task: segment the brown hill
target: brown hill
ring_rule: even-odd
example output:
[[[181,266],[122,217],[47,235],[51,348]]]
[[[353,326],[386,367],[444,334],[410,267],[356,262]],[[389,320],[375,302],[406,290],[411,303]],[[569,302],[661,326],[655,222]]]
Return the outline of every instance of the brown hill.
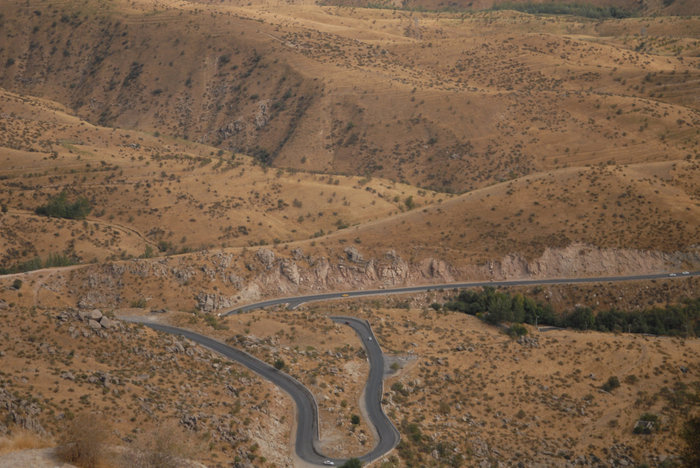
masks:
[[[474,11],[485,10],[494,8],[525,7],[534,5],[579,6],[591,7],[591,14],[598,13],[592,8],[616,8],[621,10],[620,14],[630,14],[636,16],[667,15],[700,15],[700,6],[692,0],[590,0],[582,1],[560,0],[400,0],[380,0],[376,1],[358,0],[325,0],[323,4],[330,5],[415,10]]]
[[[2,19],[5,46],[0,51],[0,84],[11,91],[58,100],[92,123],[159,132],[250,154],[274,165],[340,173],[382,176],[444,191],[463,191],[522,175],[563,166],[571,154],[585,154],[587,162],[610,161],[621,163],[682,158],[697,147],[698,103],[697,34],[693,18],[666,18],[595,21],[578,18],[535,17],[511,12],[459,15],[322,8],[309,5],[239,6],[228,3],[196,4],[165,4],[154,11],[150,3],[64,4],[47,7],[40,3],[3,2]]]
[[[36,256],[44,260],[51,254],[62,254],[83,262],[195,250],[210,247],[240,247],[305,239],[386,216],[401,209],[407,196],[421,205],[434,198],[436,194],[386,180],[269,170],[254,163],[251,158],[172,138],[158,137],[140,132],[96,127],[70,115],[59,105],[44,100],[22,97],[0,90],[0,102],[4,111],[0,118],[0,146],[3,150],[0,172],[0,203],[6,211],[1,217],[0,234],[4,246],[0,258],[4,267],[30,260]],[[70,201],[86,196],[94,209],[85,220],[49,218],[35,214],[34,210],[65,190]]]

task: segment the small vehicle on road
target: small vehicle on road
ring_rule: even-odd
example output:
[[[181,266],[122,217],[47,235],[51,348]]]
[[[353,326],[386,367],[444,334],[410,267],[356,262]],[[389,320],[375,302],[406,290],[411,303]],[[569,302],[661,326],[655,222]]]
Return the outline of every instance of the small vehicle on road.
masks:
[[[346,293],[341,295],[343,296],[341,297],[347,297],[350,295]]]
[[[689,271],[683,271],[682,274],[685,275],[689,275]]]
[[[370,337],[372,336],[368,337],[368,341],[372,341],[372,337]]]
[[[329,466],[333,466],[335,465],[333,461],[329,460],[324,460],[323,464]]]
[[[675,273],[671,273],[670,272],[669,277],[675,277],[678,275]]]

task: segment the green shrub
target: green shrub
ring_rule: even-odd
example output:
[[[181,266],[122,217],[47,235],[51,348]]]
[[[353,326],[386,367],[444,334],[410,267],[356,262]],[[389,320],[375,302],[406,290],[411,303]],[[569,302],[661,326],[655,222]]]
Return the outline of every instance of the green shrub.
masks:
[[[36,214],[57,218],[76,219],[84,219],[91,212],[92,208],[89,202],[84,196],[71,203],[67,200],[67,192],[63,191],[55,197],[50,198],[46,204],[36,208]]]
[[[527,329],[522,324],[518,323],[513,323],[507,330],[507,334],[513,338],[525,335],[528,333]]]
[[[615,6],[601,7],[588,4],[566,3],[513,3],[507,2],[492,6],[492,10],[511,10],[534,14],[557,15],[573,15],[596,19],[609,18],[624,18],[632,16],[634,13]]]
[[[611,376],[602,386],[601,388],[607,392],[610,392],[615,389],[619,387],[620,387],[620,382],[617,376]]]
[[[352,458],[348,460],[342,465],[341,464],[341,468],[360,468],[362,467],[362,463],[359,459],[355,458]]]
[[[142,297],[138,299],[131,302],[131,307],[134,308],[145,308],[147,304],[147,302],[145,298]]]

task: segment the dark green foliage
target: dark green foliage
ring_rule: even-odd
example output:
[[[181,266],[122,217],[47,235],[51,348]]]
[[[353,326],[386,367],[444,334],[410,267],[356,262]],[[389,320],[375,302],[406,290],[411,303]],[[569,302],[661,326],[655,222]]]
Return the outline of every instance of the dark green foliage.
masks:
[[[144,253],[141,257],[144,258],[152,258],[154,255],[153,249],[151,245],[146,245]]]
[[[262,166],[270,166],[273,160],[273,156],[265,149],[257,146],[251,150],[251,154],[255,160],[259,162]]]
[[[285,366],[286,365],[283,359],[279,358],[277,359],[276,359],[274,363],[274,367],[279,370],[283,369]]]
[[[534,14],[557,15],[571,15],[597,19],[608,18],[625,18],[633,16],[634,13],[615,6],[603,7],[586,4],[572,3],[511,3],[507,2],[492,6],[492,10],[511,10]]]
[[[700,466],[700,416],[697,416],[690,419],[685,423],[681,434],[686,444],[682,457],[685,466],[690,467],[696,467]]]
[[[506,292],[500,292],[491,287],[486,287],[481,291],[465,290],[460,293],[456,301],[445,304],[446,308],[463,312],[471,315],[484,314],[483,318],[490,323],[511,322],[540,323],[544,324],[549,323],[553,324],[555,320],[553,311],[549,305],[544,306],[535,302],[531,299],[518,294],[512,296]]]
[[[0,275],[11,274],[37,270],[43,268],[60,267],[73,265],[78,263],[78,259],[61,254],[54,254],[52,252],[44,262],[38,256],[25,262],[8,267],[0,267]]]
[[[163,240],[160,240],[157,245],[160,252],[169,252],[173,251],[173,246],[171,242]]]
[[[22,289],[21,288],[23,283],[21,279],[15,279],[12,284],[12,288],[16,290]]]
[[[595,318],[591,309],[586,307],[576,307],[574,310],[566,314],[563,319],[563,323],[568,327],[583,330],[592,329],[595,323]]]
[[[211,314],[208,314],[204,316],[204,318],[205,323],[210,326],[216,330],[226,330],[229,328],[221,322],[217,317]]]
[[[354,414],[351,417],[351,422],[354,426],[355,425],[359,424],[360,420],[360,418],[358,415]]]
[[[89,201],[85,197],[81,197],[72,203],[67,200],[67,192],[63,191],[56,196],[49,199],[46,205],[41,206],[35,209],[36,214],[52,217],[71,219],[83,219],[91,212],[92,208]]]
[[[341,464],[341,468],[360,468],[362,467],[362,463],[359,459],[355,458],[352,458],[348,460],[342,465]]]
[[[519,323],[515,323],[509,327],[507,331],[508,335],[514,338],[520,336],[526,335],[527,334],[527,330],[524,326]]]
[[[602,386],[601,388],[606,391],[609,392],[619,387],[620,383],[619,379],[615,376],[611,376]]]
[[[445,304],[445,308],[479,316],[489,323],[495,324],[504,322],[554,326],[584,330],[611,331],[681,336],[700,336],[700,298],[684,300],[682,304],[636,311],[624,312],[614,309],[596,312],[587,307],[577,307],[572,311],[556,314],[550,305],[537,302],[531,298],[518,294],[512,295],[507,292],[500,292],[491,287],[485,287],[481,290],[464,290],[452,301]]]

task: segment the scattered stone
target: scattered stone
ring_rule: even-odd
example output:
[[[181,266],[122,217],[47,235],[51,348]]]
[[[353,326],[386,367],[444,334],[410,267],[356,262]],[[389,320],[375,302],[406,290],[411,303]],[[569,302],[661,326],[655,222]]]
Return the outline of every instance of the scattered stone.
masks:
[[[89,318],[93,320],[98,321],[102,318],[102,314],[100,310],[98,309],[93,309],[89,314]]]
[[[89,327],[93,329],[94,330],[100,330],[102,327],[99,322],[91,319],[87,321],[89,322],[88,323]]]
[[[104,316],[103,316],[99,322],[102,327],[106,329],[109,329],[114,327],[117,325],[116,322]]]

